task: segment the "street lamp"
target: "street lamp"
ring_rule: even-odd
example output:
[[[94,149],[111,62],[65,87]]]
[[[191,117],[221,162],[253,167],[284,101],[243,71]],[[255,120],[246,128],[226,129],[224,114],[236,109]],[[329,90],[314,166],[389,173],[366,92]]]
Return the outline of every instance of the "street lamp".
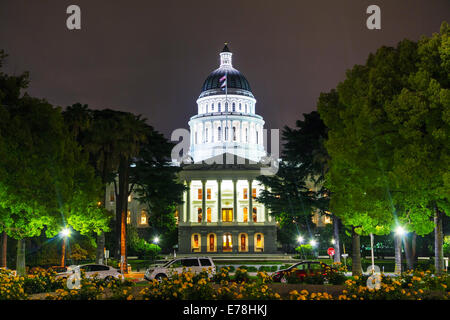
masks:
[[[395,233],[396,235],[401,237],[402,236],[405,234],[406,234],[406,230],[401,226],[397,226],[395,230]]]
[[[333,246],[336,242],[334,238],[332,239],[331,240],[331,244],[333,244]]]
[[[297,242],[300,244],[302,244],[304,240],[304,239],[300,234],[297,238]]]
[[[155,244],[158,244],[159,240],[158,236],[155,236],[153,240],[154,245]]]
[[[66,240],[69,236],[70,237],[71,232],[69,228],[64,228],[60,233],[60,235],[63,240],[62,247],[62,251],[61,266],[64,267],[65,267],[65,254]]]
[[[317,241],[313,239],[311,240],[310,240],[309,244],[313,247],[315,247],[317,245]]]

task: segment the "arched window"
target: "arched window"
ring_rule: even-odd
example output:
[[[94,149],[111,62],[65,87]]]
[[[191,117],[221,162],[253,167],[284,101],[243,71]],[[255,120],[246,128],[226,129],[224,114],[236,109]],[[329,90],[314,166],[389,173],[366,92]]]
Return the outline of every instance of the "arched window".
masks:
[[[232,237],[231,233],[225,233],[223,236],[223,251],[226,252],[231,252],[232,250]]]
[[[201,240],[200,235],[196,233],[197,234],[193,234],[191,238],[191,251],[194,252],[200,252],[201,248]]]
[[[239,111],[242,111],[242,105],[243,104],[239,103]]]
[[[222,130],[220,126],[218,128],[218,138],[217,136],[219,142],[220,141],[221,141]]]
[[[143,224],[147,224],[147,216],[145,210],[143,210],[141,211],[140,224],[145,225]]]
[[[233,101],[232,106],[232,111],[235,112],[236,111],[235,104]]]
[[[263,252],[264,250],[264,238],[263,234],[260,233],[256,233],[255,236],[255,249],[253,249],[257,252]]]
[[[248,111],[248,106],[246,103],[245,108],[245,113],[249,112]]]
[[[246,128],[245,131],[245,142],[248,143],[248,128]]]
[[[205,109],[205,113],[208,112],[208,104],[206,104]]]
[[[212,215],[211,208],[207,208],[207,222],[210,223],[211,223],[211,217]]]
[[[239,236],[239,250],[240,252],[244,252],[248,251],[247,249],[248,239],[247,234],[243,233],[242,232]]]
[[[219,101],[218,106],[218,111],[221,112],[222,111],[221,107],[221,103]]]
[[[198,223],[201,223],[202,221],[202,209],[200,208],[198,208]]]
[[[243,212],[243,222],[248,222],[248,208],[246,207],[244,207]]]
[[[237,127],[233,126],[233,141],[236,141],[236,128]]]
[[[228,112],[229,110],[228,102],[225,102],[225,111]]]
[[[208,244],[207,251],[210,252],[215,252],[216,250],[216,235],[212,233],[210,234],[208,234]]]
[[[127,212],[127,216],[126,221],[127,219],[127,224],[130,224],[131,222],[131,212],[129,209]]]
[[[252,216],[253,222],[257,222],[257,209],[255,206],[253,209]]]
[[[211,108],[212,111],[214,111],[214,103],[212,103]]]
[[[228,127],[225,127],[225,137],[224,141],[228,141]]]
[[[205,142],[208,142],[208,128],[206,128],[205,131]]]

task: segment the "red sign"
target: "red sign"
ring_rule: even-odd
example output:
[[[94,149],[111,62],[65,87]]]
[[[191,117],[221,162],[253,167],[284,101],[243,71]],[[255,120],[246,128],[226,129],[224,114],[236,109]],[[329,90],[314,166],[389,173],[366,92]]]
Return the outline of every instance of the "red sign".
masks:
[[[331,247],[327,250],[328,255],[333,256],[334,256],[335,252],[335,249]]]

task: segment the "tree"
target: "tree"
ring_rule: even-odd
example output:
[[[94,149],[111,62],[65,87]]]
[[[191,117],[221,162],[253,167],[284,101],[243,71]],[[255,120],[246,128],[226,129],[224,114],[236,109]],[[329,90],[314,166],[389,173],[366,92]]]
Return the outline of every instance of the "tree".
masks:
[[[323,145],[328,131],[316,111],[304,115],[304,121],[298,120],[294,129],[285,126],[282,134],[283,144],[283,159],[275,176],[261,176],[257,179],[268,188],[262,191],[258,201],[262,202],[270,209],[271,213],[280,223],[280,228],[286,229],[293,221],[298,235],[299,227],[307,230],[312,235],[311,222],[311,216],[313,212],[318,211],[327,214],[327,192],[322,186],[323,179],[327,164],[327,153]]]
[[[319,112],[329,130],[329,137],[326,146],[331,158],[327,184],[331,191],[330,207],[342,218],[344,223],[353,226],[355,232],[383,234],[398,225],[404,225],[407,230],[422,236],[433,229],[432,212],[442,212],[447,205],[448,191],[445,187],[445,174],[448,168],[448,122],[444,113],[448,108],[448,59],[448,26],[444,24],[439,35],[434,35],[432,39],[423,38],[419,44],[406,40],[399,43],[396,48],[382,47],[374,55],[370,55],[365,65],[355,67],[347,73],[346,80],[338,85],[337,90],[327,94],[335,96],[335,103],[319,105]],[[401,251],[397,240],[396,253]],[[439,218],[435,224],[439,230]]]
[[[1,85],[0,113],[3,117],[0,121],[0,170],[2,177],[0,184],[0,218],[2,231],[6,231],[8,236],[18,240],[17,263],[17,272],[22,275],[25,271],[25,239],[40,235],[44,229],[47,236],[53,236],[59,232],[62,227],[72,223],[74,228],[82,230],[87,228],[86,221],[78,225],[73,221],[81,221],[86,209],[96,211],[98,183],[93,176],[93,170],[87,164],[87,159],[65,127],[60,108],[56,108],[45,101],[21,94],[21,90],[25,88],[28,82],[27,74],[18,80],[2,74],[0,78],[6,79]],[[98,214],[92,214],[90,222],[98,228],[102,228]]]
[[[162,237],[162,240],[167,246],[173,243],[168,243],[169,233],[173,232],[176,227],[175,214],[178,204],[182,203],[182,196],[185,186],[178,181],[177,174],[180,170],[180,167],[171,165],[170,155],[174,144],[169,142],[163,135],[149,126],[147,130],[147,142],[142,146],[139,154],[134,161],[135,166],[131,168],[131,175],[130,179],[135,188],[139,201],[146,204],[150,212],[149,224],[160,235],[167,235]]]

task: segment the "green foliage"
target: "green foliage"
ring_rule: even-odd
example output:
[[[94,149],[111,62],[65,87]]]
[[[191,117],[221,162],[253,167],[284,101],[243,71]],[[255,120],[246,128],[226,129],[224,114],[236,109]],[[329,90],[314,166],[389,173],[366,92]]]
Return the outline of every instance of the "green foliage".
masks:
[[[299,246],[295,249],[301,258],[308,259],[314,259],[315,257],[315,255],[313,247],[309,244],[305,244]]]
[[[430,38],[423,38],[417,43],[405,40],[394,47],[382,47],[369,57],[365,65],[357,65],[347,72],[345,80],[329,93],[319,95],[318,110],[329,131],[325,145],[330,157],[326,186],[331,191],[330,210],[341,218],[345,225],[354,226],[357,234],[387,234],[397,222],[405,224],[409,230],[421,235],[431,232],[434,227],[432,217],[436,207],[443,211],[448,205],[448,187],[449,147],[449,119],[447,115],[449,103],[449,62],[448,49],[449,27],[444,23],[439,34],[435,34]]]
[[[244,282],[249,280],[249,276],[247,270],[240,267],[241,268],[236,269],[234,277],[234,280],[237,282]]]

